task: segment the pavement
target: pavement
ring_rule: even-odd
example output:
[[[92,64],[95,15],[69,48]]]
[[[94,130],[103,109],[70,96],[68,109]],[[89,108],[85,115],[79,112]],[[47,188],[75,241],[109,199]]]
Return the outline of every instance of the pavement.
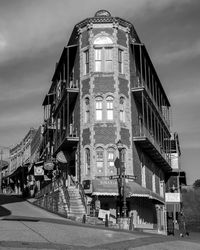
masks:
[[[0,203],[0,210],[3,214],[0,213],[0,249],[7,249],[11,250],[22,249],[62,249],[91,249],[102,250],[106,249],[121,250],[131,250],[133,249],[142,250],[146,249],[151,250],[200,250],[200,233],[191,233],[189,237],[182,238],[175,236],[167,236],[133,231],[117,230],[78,223],[49,212],[32,205],[26,201],[20,200],[16,200],[10,203],[7,201]]]

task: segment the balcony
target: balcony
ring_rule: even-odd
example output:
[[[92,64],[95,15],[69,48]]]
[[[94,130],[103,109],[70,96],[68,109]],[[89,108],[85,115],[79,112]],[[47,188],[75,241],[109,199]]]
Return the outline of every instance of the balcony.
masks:
[[[170,125],[169,114],[169,107],[167,106],[163,106],[159,107],[155,100],[155,99],[152,94],[144,80],[139,76],[135,76],[134,82],[134,86],[131,89],[132,92],[140,104],[141,102],[142,104],[142,96],[143,94],[144,98],[149,101],[151,105],[154,109],[167,128],[169,129]]]
[[[60,151],[61,150],[63,150],[77,146],[77,145],[79,141],[78,130],[74,125],[75,124],[69,124],[69,128],[67,129],[63,128],[62,131],[57,131],[55,134],[54,143],[55,141],[54,154],[54,155]]]
[[[68,82],[64,81],[61,81],[62,89],[60,93],[60,95],[58,92],[57,97],[55,103],[55,107],[53,112],[55,117],[55,115],[66,99],[69,105],[74,101],[79,93],[79,81],[74,79],[73,79]]]
[[[153,161],[159,165],[166,171],[171,171],[170,158],[170,154],[167,154],[163,148],[155,139],[154,135],[143,125],[134,125],[133,137],[133,141],[138,145],[151,157]]]

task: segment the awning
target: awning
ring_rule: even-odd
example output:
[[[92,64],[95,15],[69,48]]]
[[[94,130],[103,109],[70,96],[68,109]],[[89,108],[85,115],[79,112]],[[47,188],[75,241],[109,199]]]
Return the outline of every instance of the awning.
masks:
[[[92,195],[105,196],[118,196],[119,194],[118,189],[118,185],[117,180],[112,180],[98,179],[94,179],[96,180],[92,180]],[[145,188],[136,182],[133,181],[131,182],[126,183],[126,194],[127,198],[136,197],[146,198],[151,199],[157,202],[161,203],[165,203],[164,198],[148,189]]]
[[[145,197],[149,198],[150,191],[147,189],[138,184],[139,183],[134,182],[130,182],[126,184],[127,188],[127,197]]]
[[[94,179],[96,180],[92,180],[92,191],[93,189],[92,195],[103,196],[117,196],[119,195],[118,190],[118,185],[116,180],[99,179]]]

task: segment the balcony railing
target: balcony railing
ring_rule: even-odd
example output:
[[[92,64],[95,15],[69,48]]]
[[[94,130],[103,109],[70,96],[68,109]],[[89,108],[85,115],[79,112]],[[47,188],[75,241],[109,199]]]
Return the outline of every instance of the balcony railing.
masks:
[[[162,119],[163,119],[167,126],[168,128],[170,125],[169,114],[169,110],[168,106],[159,106],[156,101],[150,90],[147,85],[146,81],[138,74],[138,75],[134,77],[133,83],[132,92],[139,91],[143,91],[145,90],[152,103],[156,109]]]
[[[134,125],[133,128],[133,140],[136,142],[140,143],[140,144],[150,155],[155,161],[162,163],[169,169],[171,169],[170,162],[170,154],[166,153],[166,149],[164,148],[164,144],[165,143],[161,144],[155,139],[155,137],[152,132],[145,127],[145,125]]]

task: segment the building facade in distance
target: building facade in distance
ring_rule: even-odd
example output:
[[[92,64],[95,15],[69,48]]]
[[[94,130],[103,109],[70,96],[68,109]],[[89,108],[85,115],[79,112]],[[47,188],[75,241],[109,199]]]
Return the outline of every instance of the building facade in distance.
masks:
[[[166,225],[165,192],[166,177],[171,170],[170,135],[170,103],[149,56],[144,44],[141,42],[133,25],[125,20],[117,17],[112,17],[108,11],[101,10],[96,13],[94,17],[88,18],[75,25],[67,46],[64,48],[53,75],[52,83],[43,103],[45,114],[44,121],[43,144],[41,159],[45,161],[56,160],[58,168],[66,179],[66,185],[70,187],[78,183],[83,185],[86,196],[91,205],[97,201],[101,209],[108,210],[115,216],[128,216],[132,214],[135,227],[155,227],[159,230],[165,230]],[[127,209],[123,210],[122,203],[118,196],[120,191],[125,199]],[[122,147],[118,148],[118,141],[122,142]]]

